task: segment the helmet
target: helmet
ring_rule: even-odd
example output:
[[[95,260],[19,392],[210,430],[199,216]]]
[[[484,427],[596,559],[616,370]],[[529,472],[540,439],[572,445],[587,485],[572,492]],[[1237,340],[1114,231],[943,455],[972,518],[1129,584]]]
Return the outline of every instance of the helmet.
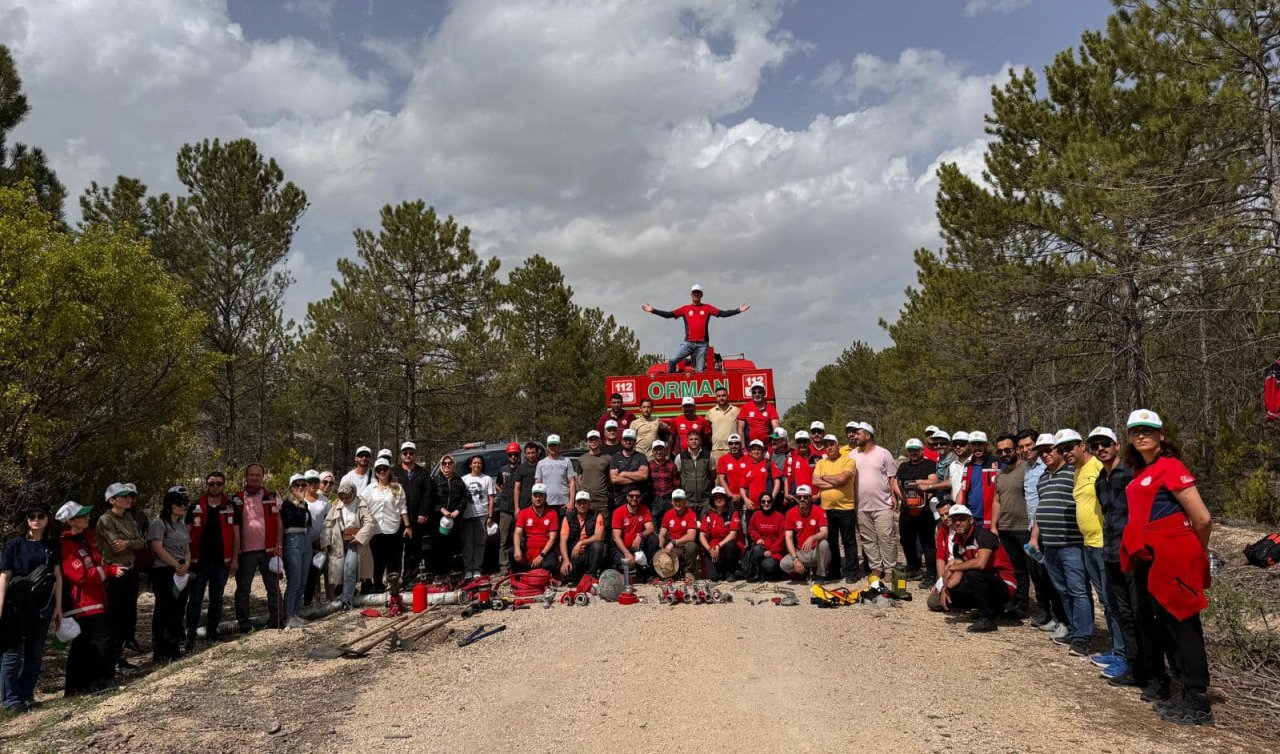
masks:
[[[505,452],[508,454],[516,453],[520,453],[521,449],[519,443],[513,441],[508,444]]]

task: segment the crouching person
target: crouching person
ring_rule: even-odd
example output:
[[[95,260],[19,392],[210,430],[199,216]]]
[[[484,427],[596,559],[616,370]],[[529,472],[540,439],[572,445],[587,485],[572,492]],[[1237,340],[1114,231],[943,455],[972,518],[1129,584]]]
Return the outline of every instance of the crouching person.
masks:
[[[753,581],[776,580],[781,572],[781,561],[787,554],[785,538],[785,517],[775,508],[772,496],[764,495],[760,501],[760,508],[751,516],[748,528],[748,534],[752,543],[748,555]],[[796,490],[809,490],[809,486],[801,485]]]
[[[643,492],[633,488],[627,492],[624,505],[614,511],[611,523],[613,542],[613,552],[612,559],[615,566],[621,568],[626,565],[636,574],[649,571],[652,557],[657,548],[657,538],[653,521],[649,508],[642,503]]]
[[[686,574],[694,574],[698,552],[698,522],[696,513],[688,506],[688,497],[685,490],[677,488],[671,494],[671,508],[665,512],[659,534],[659,548],[673,554],[679,560],[681,571]]]
[[[997,630],[995,619],[1016,594],[1016,579],[1011,561],[996,535],[984,528],[977,527],[969,509],[962,505],[955,505],[950,508],[949,519],[953,532],[951,544],[953,557],[942,570],[943,588],[940,595],[942,607],[949,610],[977,609],[979,615],[967,630],[971,632],[988,632]]]
[[[358,498],[355,484],[345,480],[338,489],[337,496],[325,515],[321,543],[325,556],[328,583],[337,586],[339,600],[343,609],[351,609],[354,600],[356,584],[362,580],[372,579],[374,570],[372,552],[368,544],[380,531],[365,502]]]
[[[713,581],[732,579],[739,567],[742,550],[739,540],[742,535],[740,514],[732,507],[727,489],[717,486],[712,490],[711,497],[712,502],[711,507],[700,524],[699,540],[707,558],[707,577]]]
[[[813,505],[812,490],[807,486],[799,486],[796,492],[797,506],[788,511],[784,519],[784,535],[787,554],[779,564],[782,572],[793,578],[807,577],[812,581],[820,581],[827,572],[831,554],[828,542],[828,524],[825,510]]]
[[[553,574],[557,572],[559,558],[556,547],[559,530],[558,514],[547,506],[547,490],[545,484],[538,482],[532,485],[530,506],[521,510],[517,516],[513,549],[514,563],[513,570],[520,572],[536,569],[546,569]]]
[[[599,575],[605,554],[604,534],[605,530],[603,515],[591,510],[591,493],[581,489],[575,494],[574,509],[561,523],[559,539],[560,571],[561,582],[576,583],[586,574]]]

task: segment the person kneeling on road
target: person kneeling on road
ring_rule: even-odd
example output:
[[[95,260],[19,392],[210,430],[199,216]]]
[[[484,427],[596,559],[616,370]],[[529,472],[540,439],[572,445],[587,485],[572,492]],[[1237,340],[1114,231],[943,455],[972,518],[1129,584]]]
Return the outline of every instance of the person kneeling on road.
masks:
[[[650,567],[652,556],[656,550],[658,542],[649,508],[642,503],[643,493],[638,489],[631,489],[626,493],[625,504],[614,511],[611,522],[613,541],[613,562],[617,568],[628,567],[637,575]]]
[[[782,560],[780,566],[784,573],[796,579],[808,574],[811,581],[820,580],[827,572],[831,554],[828,542],[828,525],[825,510],[813,505],[812,491],[806,484],[797,488],[796,496],[798,504],[787,513],[784,519],[785,543],[787,554]]]
[[[699,538],[702,548],[708,556],[707,564],[707,577],[712,581],[732,579],[739,565],[741,554],[741,547],[738,540],[741,536],[740,514],[731,505],[728,490],[718,486],[713,489],[711,494],[712,506],[699,524]]]
[[[753,543],[750,548],[748,560],[751,564],[753,581],[777,579],[780,573],[780,561],[787,553],[785,538],[785,518],[775,507],[773,497],[765,495],[760,499],[760,508],[751,517],[748,528],[749,537]],[[808,489],[807,485],[801,485],[796,489]]]
[[[941,606],[948,610],[977,609],[980,615],[967,630],[971,632],[988,632],[997,630],[994,620],[1016,594],[1016,580],[1011,561],[996,535],[984,528],[976,526],[972,513],[963,505],[954,505],[950,510],[949,519],[953,532],[951,547],[953,558],[945,566],[941,574],[943,585],[940,595]]]
[[[682,573],[693,574],[698,553],[698,545],[697,541],[698,527],[697,514],[687,506],[687,492],[679,488],[673,491],[671,497],[672,508],[665,513],[659,533],[659,548],[671,553],[678,558]]]
[[[556,549],[559,525],[558,514],[547,505],[547,490],[544,484],[537,482],[532,485],[531,497],[532,505],[520,511],[516,520],[513,555],[515,571],[526,571],[534,569],[545,569],[556,574],[559,559]]]
[[[560,559],[560,575],[562,581],[570,580],[575,584],[586,574],[596,575],[600,572],[605,553],[605,528],[603,514],[591,511],[591,492],[580,490],[576,493],[573,512],[567,515],[561,524],[559,541]]]

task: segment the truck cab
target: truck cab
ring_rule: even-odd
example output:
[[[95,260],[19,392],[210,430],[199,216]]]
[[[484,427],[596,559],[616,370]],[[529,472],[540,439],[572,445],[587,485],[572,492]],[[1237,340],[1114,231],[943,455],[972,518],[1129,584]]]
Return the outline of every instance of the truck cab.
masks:
[[[767,402],[776,408],[772,369],[758,367],[742,353],[722,355],[709,346],[707,356],[708,371],[696,372],[690,359],[683,360],[676,373],[668,373],[668,365],[664,362],[651,365],[643,375],[608,376],[605,381],[605,404],[613,393],[621,394],[625,409],[638,413],[640,401],[646,398],[653,400],[655,417],[679,416],[683,398],[693,396],[698,414],[702,415],[715,404],[715,391],[722,387],[728,390],[730,405],[740,405],[750,401],[750,389],[757,384],[765,386]]]

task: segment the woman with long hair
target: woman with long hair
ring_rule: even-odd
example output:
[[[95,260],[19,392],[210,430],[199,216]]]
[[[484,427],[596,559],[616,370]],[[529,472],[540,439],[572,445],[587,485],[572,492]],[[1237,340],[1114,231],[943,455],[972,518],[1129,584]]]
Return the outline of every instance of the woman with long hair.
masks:
[[[467,474],[461,478],[468,491],[469,501],[460,517],[460,535],[465,580],[481,576],[487,539],[487,525],[493,522],[493,509],[496,490],[494,479],[485,473],[485,461],[481,455],[472,455],[466,462]]]
[[[0,555],[0,645],[4,656],[0,663],[3,709],[13,712],[25,711],[35,705],[34,692],[41,668],[44,643],[50,621],[61,621],[61,567],[55,546],[56,540],[49,510],[44,505],[31,505],[24,510],[21,534],[6,543]]]
[[[324,521],[322,540],[323,551],[326,556],[327,580],[336,589],[340,589],[339,598],[343,609],[350,609],[353,604],[357,580],[371,578],[373,571],[373,561],[369,546],[372,536],[378,532],[377,525],[364,502],[357,497],[355,484],[345,480],[339,488]]]
[[[182,655],[183,625],[187,600],[191,591],[187,576],[191,561],[190,538],[185,518],[191,500],[185,487],[176,486],[169,489],[163,498],[160,516],[149,524],[146,536],[152,554],[151,583],[155,598],[152,623],[153,661],[160,665],[177,659]]]
[[[1136,596],[1134,614],[1139,666],[1131,670],[1134,680],[1146,686],[1141,698],[1154,704],[1157,714],[1165,720],[1186,725],[1213,725],[1212,707],[1206,693],[1209,685],[1209,671],[1199,613],[1209,604],[1204,593],[1210,583],[1207,549],[1213,521],[1196,487],[1195,478],[1180,459],[1179,448],[1165,437],[1161,419],[1155,412],[1140,409],[1132,413],[1127,421],[1128,445],[1124,454],[1135,476],[1126,488],[1129,517],[1123,532],[1120,556],[1122,569],[1134,575]],[[1182,687],[1179,696],[1172,698],[1166,656]]]
[[[429,530],[430,553],[428,559],[430,570],[437,580],[447,578],[452,571],[454,554],[458,551],[456,543],[459,538],[448,533],[448,529],[442,530],[438,524],[445,518],[456,524],[462,512],[471,502],[471,495],[456,466],[455,459],[449,454],[441,458],[439,472],[433,483],[434,491],[433,512],[428,522]]]
[[[66,617],[74,619],[79,625],[80,633],[72,642],[67,657],[64,692],[67,697],[95,692],[111,684],[115,671],[117,655],[112,631],[106,616],[106,579],[123,575],[127,567],[104,563],[95,545],[89,527],[89,518],[92,508],[68,501],[57,511],[57,518],[65,527],[61,537],[60,559],[63,576],[62,599]]]
[[[373,535],[370,545],[373,562],[372,592],[380,592],[385,589],[384,576],[388,573],[400,573],[403,540],[411,535],[408,519],[406,497],[399,483],[394,480],[389,457],[380,456],[374,463],[374,478],[359,494],[360,501],[364,503],[378,528],[378,533]]]
[[[303,595],[311,564],[312,550],[310,539],[310,516],[306,496],[308,482],[302,474],[294,474],[290,479],[290,489],[281,508],[281,516],[284,533],[283,544],[283,562],[286,580],[283,618],[287,628],[297,627],[306,623],[298,614],[302,606]]]

